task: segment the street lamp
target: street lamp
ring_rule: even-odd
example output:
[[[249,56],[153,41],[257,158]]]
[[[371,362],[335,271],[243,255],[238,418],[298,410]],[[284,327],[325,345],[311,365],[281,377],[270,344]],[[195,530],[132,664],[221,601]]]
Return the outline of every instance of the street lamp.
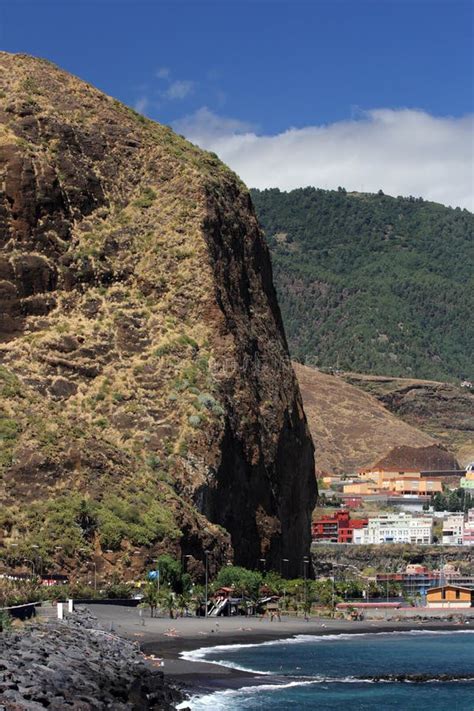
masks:
[[[159,564],[158,566],[157,564],[155,569],[157,574],[155,580],[156,578],[157,584],[157,593],[159,596],[160,590],[160,573]],[[157,558],[153,559],[152,558],[152,562],[156,564],[158,563],[159,559]]]
[[[95,593],[97,590],[97,564],[95,559],[91,559],[91,560],[87,562],[87,565],[90,565],[94,567],[94,580],[93,585]],[[89,554],[88,550],[84,548],[80,548],[79,551],[80,552],[84,553]]]
[[[260,558],[260,562],[262,563],[262,571],[264,577],[266,573],[266,558]]]
[[[42,562],[42,557],[40,553],[37,553],[36,556],[38,560],[38,565],[39,575],[42,575],[43,572],[42,567],[43,569]],[[39,546],[40,545],[34,544],[30,547],[37,550],[39,550]]]
[[[282,578],[283,576],[283,574],[284,564],[290,563],[288,558],[282,558],[281,561],[280,570],[280,574]]]
[[[205,616],[207,619],[208,615],[208,562],[209,550],[204,550],[205,556]]]
[[[357,575],[364,580],[367,581],[367,587],[365,591],[365,597],[367,602],[369,602],[370,594],[370,578],[360,572],[356,566],[351,564],[344,564],[332,563],[333,569],[338,567],[341,568],[350,568],[354,570],[356,575]],[[333,578],[333,590],[334,588],[334,576]]]
[[[307,618],[307,564],[309,563],[309,559],[305,556],[303,559],[304,575],[304,611],[305,621]]]
[[[24,558],[23,561],[25,563],[30,563],[31,565],[31,569],[32,577],[35,577],[35,571],[34,562],[32,559]]]
[[[91,565],[93,565],[94,569],[94,592],[97,592],[97,565],[95,559],[91,561]]]

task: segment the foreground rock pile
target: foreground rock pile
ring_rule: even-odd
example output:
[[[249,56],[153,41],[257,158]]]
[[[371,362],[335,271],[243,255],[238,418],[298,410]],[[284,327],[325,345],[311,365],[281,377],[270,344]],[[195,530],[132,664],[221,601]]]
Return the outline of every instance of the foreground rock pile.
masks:
[[[62,622],[37,623],[25,628],[0,635],[0,711],[34,710],[47,708],[53,711],[68,709],[87,711],[98,709],[110,709],[114,711],[171,710],[183,698],[181,693],[166,683],[162,672],[148,665],[135,644],[98,629],[89,613],[84,613]]]

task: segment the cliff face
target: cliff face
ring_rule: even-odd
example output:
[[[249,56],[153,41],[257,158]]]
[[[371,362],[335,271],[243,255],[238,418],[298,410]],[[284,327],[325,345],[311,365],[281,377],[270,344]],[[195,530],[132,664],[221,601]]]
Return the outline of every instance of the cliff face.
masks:
[[[245,186],[213,156],[197,149],[165,127],[146,120],[127,107],[42,60],[0,52],[0,450],[2,522],[6,542],[20,541],[23,547],[39,545],[45,559],[96,556],[105,574],[120,565],[134,573],[147,557],[166,549],[192,555],[190,566],[202,567],[203,549],[210,549],[215,565],[234,555],[235,562],[254,566],[262,556],[278,568],[282,556],[290,559],[290,571],[298,572],[310,541],[310,517],[315,498],[313,448],[288,352],[273,284],[269,256]]]

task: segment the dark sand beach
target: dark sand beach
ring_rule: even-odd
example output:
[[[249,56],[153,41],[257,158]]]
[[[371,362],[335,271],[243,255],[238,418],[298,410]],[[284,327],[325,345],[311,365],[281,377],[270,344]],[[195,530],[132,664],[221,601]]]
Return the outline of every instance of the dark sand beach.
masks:
[[[149,611],[111,605],[90,605],[89,607],[104,629],[114,630],[116,634],[138,642],[143,652],[151,659],[151,663],[159,663],[155,658],[161,659],[164,673],[190,693],[203,693],[226,688],[237,688],[243,685],[264,683],[265,677],[212,663],[182,659],[180,653],[218,645],[253,644],[292,637],[303,634],[317,635],[354,634],[419,630],[460,630],[460,623],[449,623],[444,620],[368,621],[355,622],[311,617],[307,622],[303,618],[283,617],[281,621],[248,617],[208,619],[193,617],[173,619],[163,617],[150,619]]]

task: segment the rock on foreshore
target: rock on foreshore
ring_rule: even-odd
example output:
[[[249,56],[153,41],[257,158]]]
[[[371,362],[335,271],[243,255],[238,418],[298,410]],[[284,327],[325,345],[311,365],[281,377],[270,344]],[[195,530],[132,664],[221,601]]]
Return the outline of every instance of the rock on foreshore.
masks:
[[[46,708],[55,711],[70,709],[85,711],[108,709],[115,711],[171,711],[183,697],[181,692],[167,683],[162,672],[148,664],[136,644],[99,629],[90,613],[84,612],[61,622],[35,623],[27,627],[0,635],[0,711],[33,711]]]

